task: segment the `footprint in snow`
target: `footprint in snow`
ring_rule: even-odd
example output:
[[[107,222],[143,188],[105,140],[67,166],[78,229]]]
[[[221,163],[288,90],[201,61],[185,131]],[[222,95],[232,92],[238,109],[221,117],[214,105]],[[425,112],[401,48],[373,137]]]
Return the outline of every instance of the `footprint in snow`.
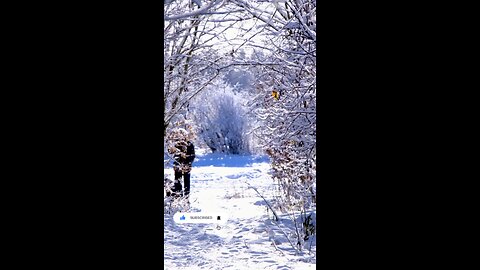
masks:
[[[265,255],[269,253],[258,251],[250,251],[250,253],[255,254],[253,256]]]
[[[236,233],[244,232],[249,231],[251,230],[248,228],[243,228]]]

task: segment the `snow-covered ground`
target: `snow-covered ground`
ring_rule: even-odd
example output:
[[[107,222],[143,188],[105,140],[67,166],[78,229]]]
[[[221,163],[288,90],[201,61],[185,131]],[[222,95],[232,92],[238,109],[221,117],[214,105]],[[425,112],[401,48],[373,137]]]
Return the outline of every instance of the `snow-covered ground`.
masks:
[[[265,157],[243,156],[227,156],[215,154],[206,154],[198,156],[191,173],[191,209],[187,212],[226,212],[229,216],[229,220],[219,228],[214,224],[178,224],[173,221],[173,213],[167,213],[164,217],[165,224],[164,231],[164,257],[165,269],[314,269],[316,264],[316,253],[315,238],[311,242],[311,251],[304,250],[301,254],[297,254],[284,234],[295,227],[287,215],[280,215],[281,222],[275,223],[272,219],[271,211],[267,211],[264,201],[247,183],[256,188],[268,200],[272,198],[274,185],[268,175],[269,167],[268,161]],[[165,175],[173,180],[173,168],[165,168]]]

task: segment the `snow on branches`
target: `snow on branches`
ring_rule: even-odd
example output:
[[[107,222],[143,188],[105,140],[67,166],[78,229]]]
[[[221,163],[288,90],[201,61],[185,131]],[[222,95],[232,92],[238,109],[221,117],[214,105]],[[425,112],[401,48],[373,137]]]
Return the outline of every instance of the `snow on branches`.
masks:
[[[258,62],[276,63],[273,65],[255,66],[258,80],[256,85],[259,95],[252,104],[259,119],[263,124],[255,131],[258,137],[264,138],[264,147],[272,162],[272,176],[279,184],[279,189],[283,202],[283,206],[292,209],[299,209],[311,206],[316,200],[316,191],[314,185],[316,178],[316,80],[316,50],[315,1],[275,1],[275,11],[268,14],[260,12],[260,8],[250,8],[250,13],[264,22],[275,34],[269,33],[269,43],[266,47],[271,48],[258,55]],[[241,0],[235,0],[241,4]]]

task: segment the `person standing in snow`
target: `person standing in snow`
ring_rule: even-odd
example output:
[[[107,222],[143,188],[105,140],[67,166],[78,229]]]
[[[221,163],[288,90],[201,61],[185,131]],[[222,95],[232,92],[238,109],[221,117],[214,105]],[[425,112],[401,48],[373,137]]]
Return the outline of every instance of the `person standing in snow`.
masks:
[[[195,151],[193,143],[188,139],[188,132],[184,129],[178,129],[175,133],[173,147],[169,148],[169,153],[173,154],[174,164],[174,172],[175,182],[179,183],[183,175],[184,183],[184,196],[188,198],[190,191],[190,173],[192,168],[192,164],[195,158]]]

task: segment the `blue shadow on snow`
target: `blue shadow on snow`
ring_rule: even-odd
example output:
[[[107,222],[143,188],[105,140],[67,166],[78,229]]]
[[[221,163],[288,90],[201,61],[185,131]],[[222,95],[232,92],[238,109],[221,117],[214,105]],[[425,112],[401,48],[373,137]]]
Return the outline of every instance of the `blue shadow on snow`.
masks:
[[[241,155],[230,155],[215,153],[209,153],[211,154],[201,155],[203,156],[197,155],[192,167],[216,166],[214,167],[246,167],[250,166],[254,163],[270,162],[268,156]],[[172,161],[169,161],[168,167],[172,167]]]

